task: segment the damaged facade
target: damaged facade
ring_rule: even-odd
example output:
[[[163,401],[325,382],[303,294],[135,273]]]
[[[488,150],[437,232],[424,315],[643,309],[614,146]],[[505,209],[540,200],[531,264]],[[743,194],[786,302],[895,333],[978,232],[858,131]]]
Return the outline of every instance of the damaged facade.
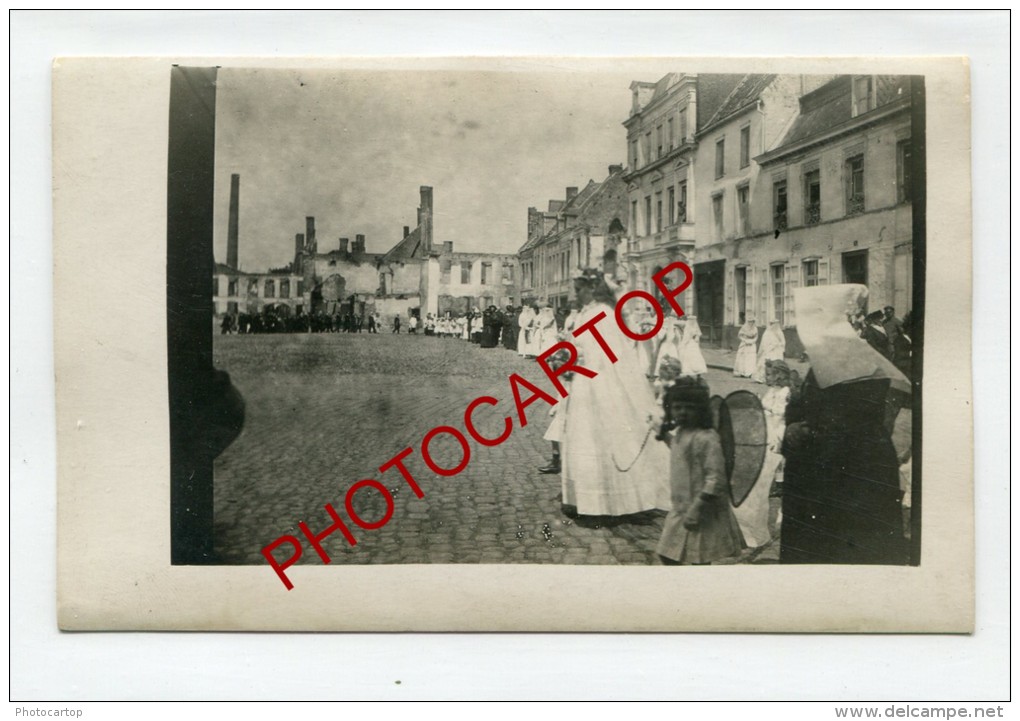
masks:
[[[294,234],[294,259],[288,267],[261,273],[246,273],[237,269],[239,177],[232,176],[227,264],[217,263],[213,281],[214,310],[218,323],[224,314],[255,314],[271,310],[279,315],[324,314],[329,316],[351,314],[360,318],[376,312],[387,325],[394,318],[483,309],[489,305],[509,305],[519,301],[517,258],[511,254],[455,253],[451,241],[436,245],[433,240],[433,188],[421,186],[416,228],[404,227],[401,239],[385,254],[367,253],[365,235],[356,235],[353,243],[343,236],[335,248],[320,252],[314,217],[305,218],[305,232]]]

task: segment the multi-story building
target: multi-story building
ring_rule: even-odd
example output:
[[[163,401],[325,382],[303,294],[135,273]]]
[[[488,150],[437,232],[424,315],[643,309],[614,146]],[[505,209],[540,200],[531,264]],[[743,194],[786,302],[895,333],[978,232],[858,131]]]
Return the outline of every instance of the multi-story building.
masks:
[[[868,286],[870,309],[892,304],[900,315],[911,308],[913,244],[912,227],[910,78],[903,76],[776,77],[760,83],[759,104],[740,109],[732,96],[699,137],[702,217],[711,219],[708,229],[699,224],[695,254],[694,307],[703,329],[722,329],[712,335],[733,346],[738,328],[747,317],[753,317],[759,326],[778,320],[786,332],[788,353],[800,353],[792,295],[795,287],[855,282]],[[738,139],[739,155],[720,149],[720,145]],[[750,128],[750,151],[745,153],[744,128]]]
[[[628,191],[628,241],[620,256],[629,272],[631,286],[654,290],[651,280],[652,276],[675,260],[691,261],[695,244],[695,225],[699,210],[695,201],[698,196],[696,165],[698,132],[742,79],[743,75],[705,75],[669,73],[655,83],[635,81],[631,84],[632,104],[630,114],[623,124],[627,132],[628,166],[624,177]],[[689,289],[679,299],[682,307],[689,306]]]
[[[527,299],[544,299],[558,310],[567,306],[572,292],[572,278],[576,270],[591,267],[602,268],[617,261],[618,247],[627,234],[627,194],[623,165],[609,165],[609,175],[600,183],[590,179],[585,188],[567,187],[565,200],[549,200],[547,211],[541,212],[534,207],[528,208],[528,239],[518,252],[521,291]]]
[[[761,326],[778,319],[786,330],[788,354],[800,353],[792,299],[794,287],[829,283],[860,282],[870,287],[871,308],[892,304],[900,315],[910,309],[912,287],[911,124],[909,79],[901,76],[701,75],[668,74],[657,83],[632,83],[633,107],[625,124],[630,155],[627,175],[631,224],[626,256],[635,285],[651,288],[650,277],[675,259],[689,263],[695,280],[679,301],[689,314],[698,316],[706,342],[735,347],[738,328],[750,316]],[[682,110],[687,121],[680,133]]]

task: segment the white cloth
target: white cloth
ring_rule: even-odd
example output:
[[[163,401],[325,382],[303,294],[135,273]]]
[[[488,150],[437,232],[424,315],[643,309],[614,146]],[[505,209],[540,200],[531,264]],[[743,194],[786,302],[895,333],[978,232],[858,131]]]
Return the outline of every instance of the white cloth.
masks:
[[[910,382],[890,361],[857,336],[847,318],[858,313],[868,295],[867,288],[862,285],[842,284],[826,286],[817,286],[793,289],[798,334],[808,356],[818,386],[823,389],[839,383],[875,378],[890,378],[892,387],[907,393],[911,392]]]
[[[563,504],[575,506],[580,515],[623,515],[658,508],[666,511],[671,507],[668,480],[668,449],[654,439],[649,419],[659,415],[651,389],[638,367],[637,355],[614,321],[612,308],[603,303],[592,302],[581,311],[577,326],[585,324],[602,311],[608,316],[596,326],[619,360],[614,364],[608,359],[591,332],[584,332],[574,339],[580,365],[597,373],[596,378],[577,375],[570,385],[569,411],[566,415],[561,445]]]

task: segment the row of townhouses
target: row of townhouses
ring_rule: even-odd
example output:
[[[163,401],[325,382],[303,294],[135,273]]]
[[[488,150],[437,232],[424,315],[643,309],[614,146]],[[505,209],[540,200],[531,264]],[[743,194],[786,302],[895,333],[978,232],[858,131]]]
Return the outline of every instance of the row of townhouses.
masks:
[[[691,264],[695,280],[680,300],[687,312],[698,317],[706,342],[733,347],[739,327],[750,317],[760,326],[778,320],[786,330],[789,353],[800,352],[792,298],[795,287],[842,283],[866,284],[871,309],[892,305],[899,316],[912,309],[913,227],[913,178],[924,165],[912,145],[912,78],[905,76],[819,76],[756,74],[733,75],[669,73],[657,82],[633,82],[631,111],[625,122],[628,166],[610,166],[610,176],[579,191],[568,187],[565,200],[550,200],[547,211],[528,210],[528,239],[519,252],[523,295],[546,297],[556,305],[566,302],[573,270],[596,264],[628,276],[632,286],[654,291],[650,277],[676,259]]]

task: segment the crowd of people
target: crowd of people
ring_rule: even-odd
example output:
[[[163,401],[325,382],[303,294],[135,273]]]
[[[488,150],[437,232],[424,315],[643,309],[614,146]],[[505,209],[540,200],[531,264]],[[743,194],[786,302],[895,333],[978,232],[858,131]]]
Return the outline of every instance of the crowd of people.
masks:
[[[628,337],[614,321],[600,323],[600,335],[574,332],[603,314],[612,320],[618,300],[627,292],[627,283],[588,269],[575,278],[573,303],[556,311],[543,298],[502,309],[392,317],[391,332],[470,341],[484,348],[500,347],[534,359],[559,341],[570,340],[577,352],[576,365],[586,370],[560,376],[568,392],[550,411],[552,418],[544,437],[551,444],[551,461],[538,472],[560,476],[563,513],[581,522],[624,523],[649,510],[667,511],[657,552],[663,564],[709,564],[770,543],[770,497],[782,495],[782,510],[778,519],[781,563],[864,563],[901,564],[907,562],[904,509],[910,504],[910,451],[897,455],[890,436],[897,413],[910,402],[911,318],[897,319],[892,307],[866,315],[846,308],[863,306],[867,289],[849,284],[797,290],[798,332],[811,368],[804,379],[785,362],[786,340],[780,323],[770,323],[761,336],[752,317],[739,329],[733,374],[766,385],[760,397],[766,432],[764,459],[758,477],[744,498],[734,501],[720,437],[715,427],[697,317],[666,314],[656,336],[641,342]],[[270,313],[224,317],[223,332],[377,332],[383,323],[378,314],[283,317]],[[625,324],[633,331],[648,334],[657,322],[650,306],[632,300],[621,309]],[[549,360],[553,368],[571,360],[563,349]],[[613,350],[615,360],[606,354],[603,343]]]
[[[222,335],[233,334],[287,333],[311,332],[316,333],[378,333],[381,321],[379,313],[367,313],[363,315],[339,312],[332,314],[320,311],[309,314],[284,312],[275,307],[270,306],[257,313],[226,313],[220,321],[220,331]]]
[[[909,400],[909,324],[896,319],[891,307],[882,312],[889,344],[880,349],[859,334],[844,308],[862,304],[867,292],[862,286],[835,286],[808,290],[802,301],[805,319],[798,328],[812,367],[805,379],[784,360],[786,344],[781,324],[771,323],[760,338],[752,318],[740,331],[733,374],[765,384],[760,398],[766,432],[764,456],[758,477],[743,499],[734,500],[712,409],[696,316],[666,317],[657,336],[645,342],[632,341],[611,322],[600,325],[603,339],[617,353],[616,363],[609,360],[593,335],[571,333],[602,313],[612,317],[616,300],[627,288],[591,271],[575,280],[576,303],[561,325],[540,304],[519,314],[518,353],[535,357],[557,340],[568,338],[577,347],[578,363],[598,375],[571,378],[568,396],[555,405],[545,439],[551,443],[552,460],[538,471],[560,476],[564,514],[601,523],[637,521],[634,515],[655,509],[667,511],[657,552],[663,564],[709,564],[770,543],[770,497],[782,496],[778,525],[781,563],[903,564],[908,560],[903,509],[909,502],[909,452],[896,456],[887,413],[898,393]],[[650,308],[624,308],[627,327],[648,331],[654,326]],[[812,304],[821,308],[822,322],[811,323]]]

